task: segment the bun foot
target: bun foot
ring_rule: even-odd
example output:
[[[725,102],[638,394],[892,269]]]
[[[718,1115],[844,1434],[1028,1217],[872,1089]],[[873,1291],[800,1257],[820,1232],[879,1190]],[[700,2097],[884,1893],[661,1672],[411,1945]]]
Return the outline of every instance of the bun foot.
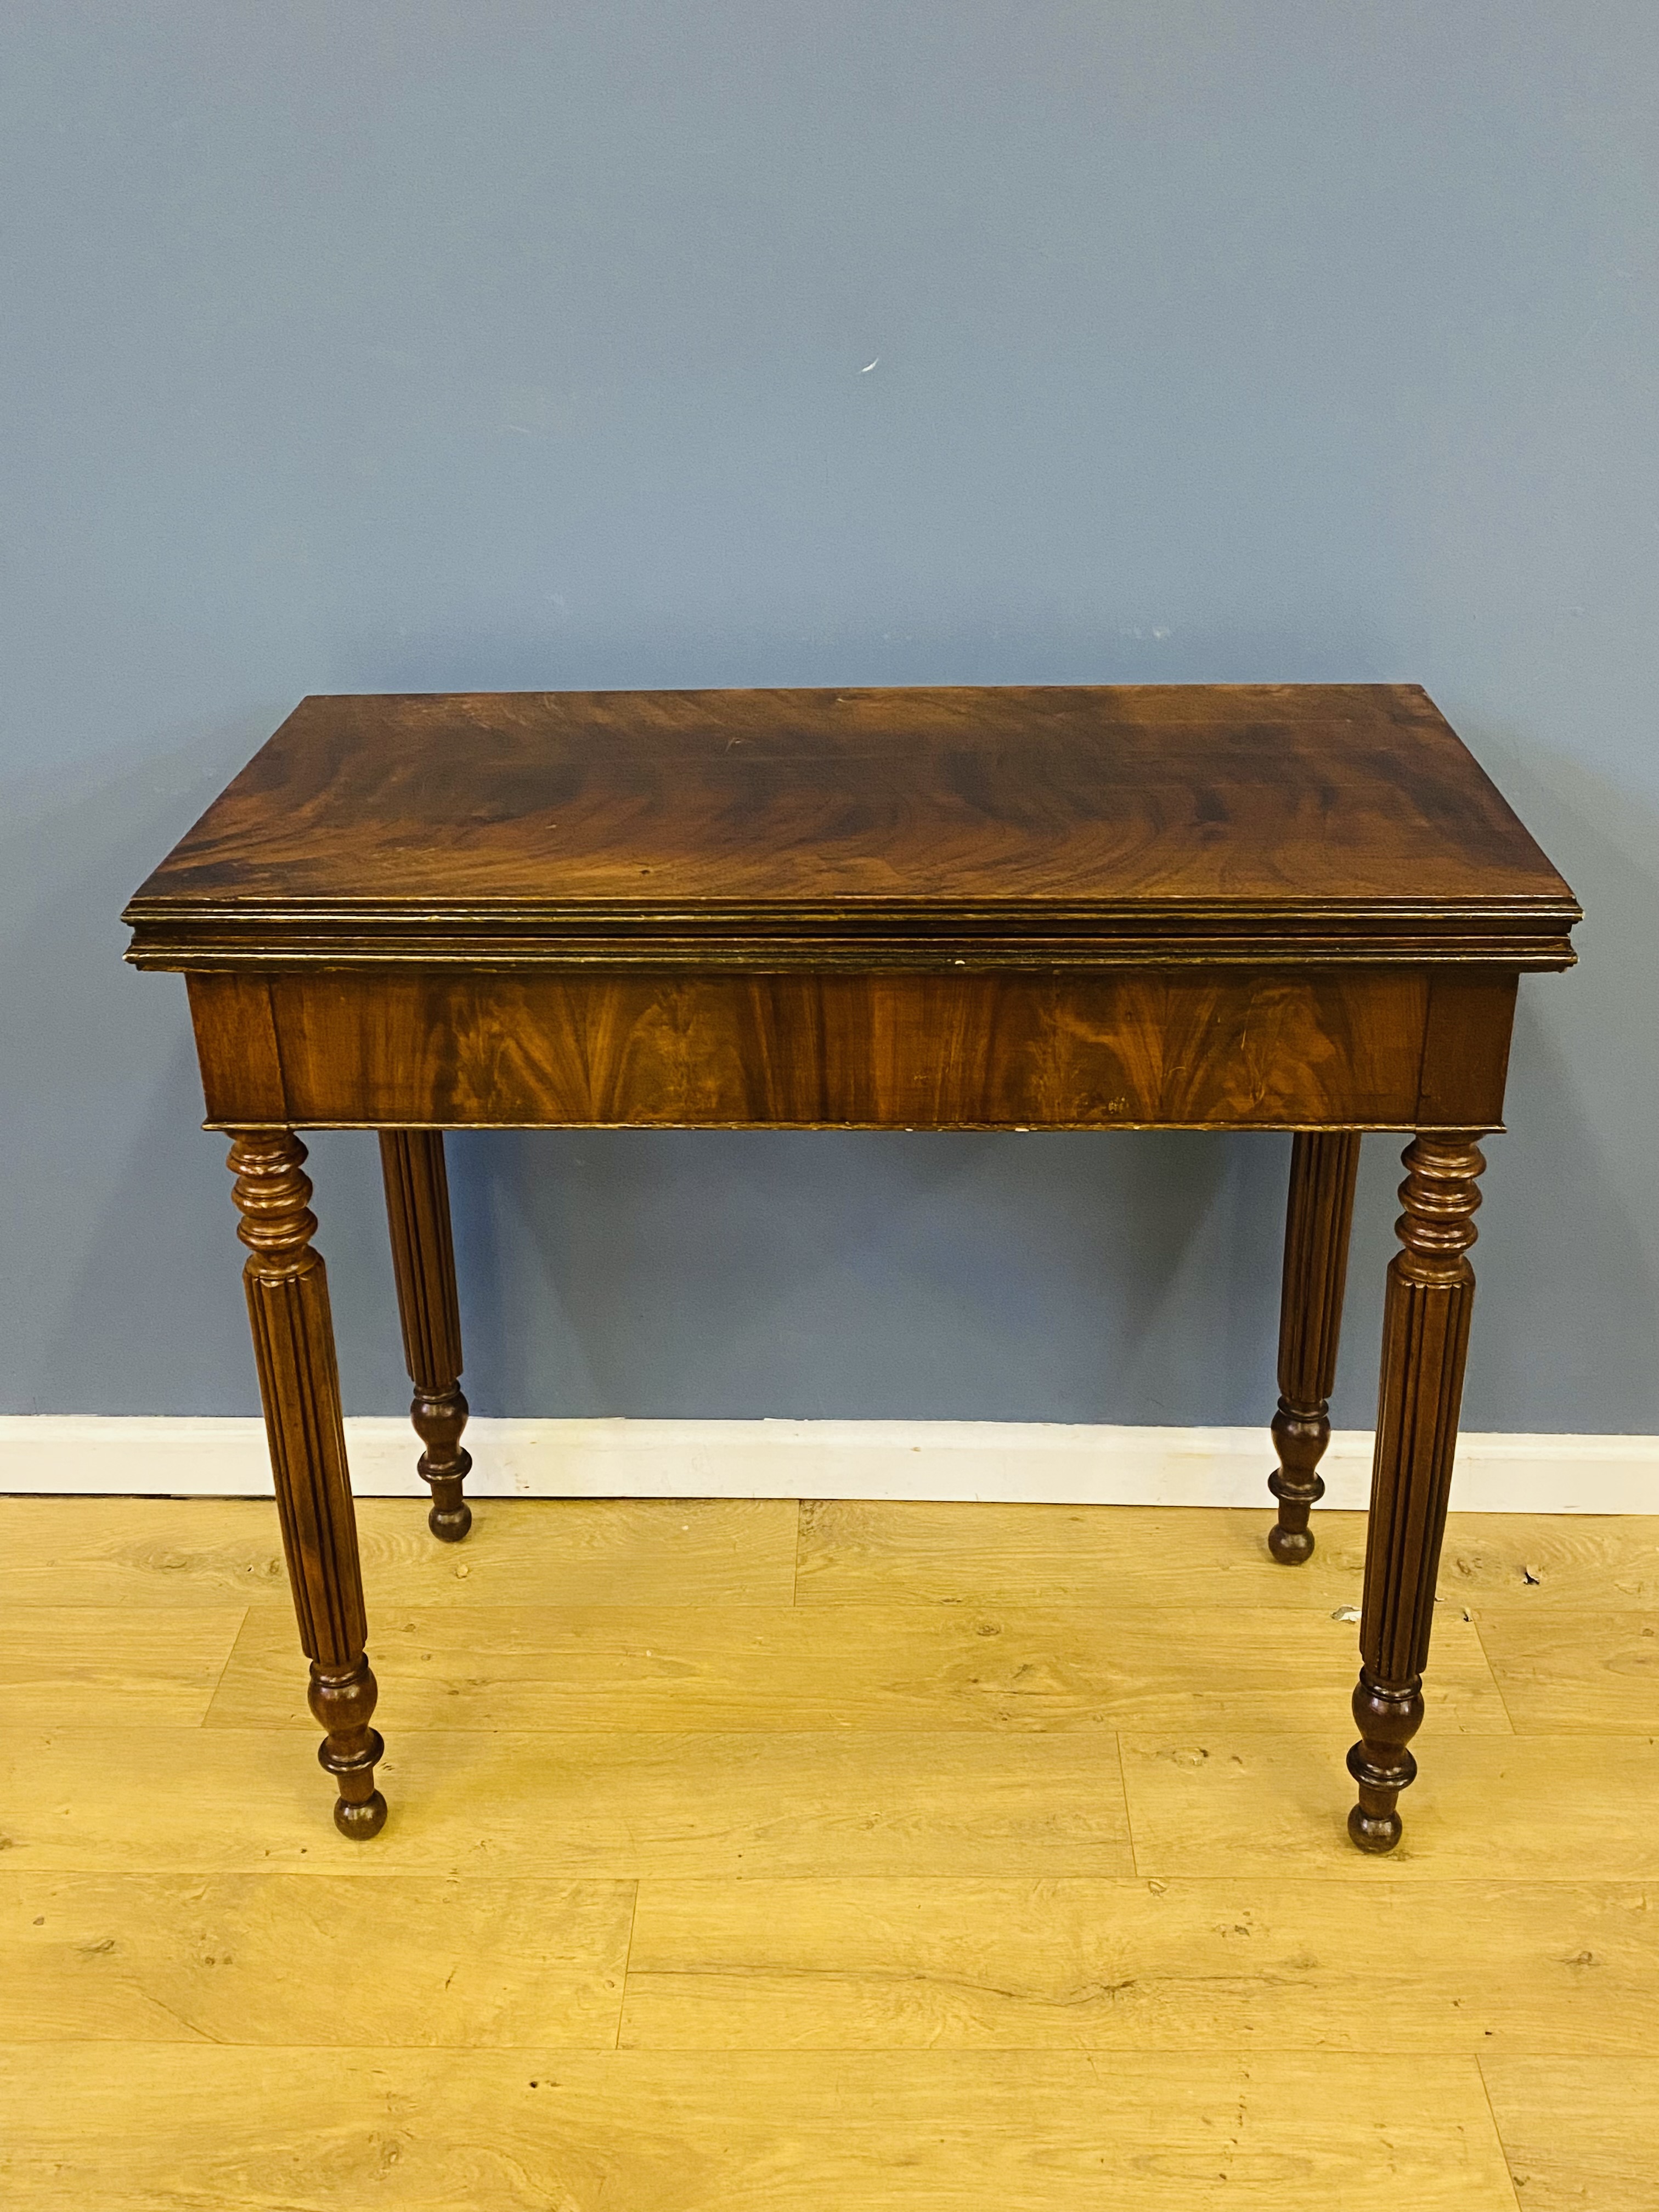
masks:
[[[383,1795],[375,1788],[365,1800],[353,1802],[342,1797],[337,1802],[334,1810],[334,1822],[342,1834],[355,1840],[365,1841],[378,1834],[384,1826],[387,1814],[387,1805]]]
[[[375,1768],[385,1754],[381,1735],[368,1723],[377,1701],[378,1687],[365,1655],[346,1673],[328,1675],[314,1666],[309,1700],[313,1714],[330,1731],[318,1747],[318,1761],[335,1782],[337,1794],[333,1819],[341,1833],[362,1841],[380,1832],[386,1817],[386,1804],[375,1785]]]
[[[1297,1473],[1287,1473],[1285,1463],[1269,1475],[1267,1487],[1279,1504],[1276,1522],[1267,1538],[1271,1555],[1283,1565],[1301,1565],[1314,1554],[1315,1539],[1310,1526],[1311,1507],[1325,1494],[1324,1480],[1306,1464]],[[1329,1422],[1322,1422],[1323,1434],[1310,1446],[1306,1431],[1310,1425],[1288,1414],[1283,1400],[1272,1428],[1283,1462],[1293,1464],[1299,1455],[1323,1450]]]
[[[387,1802],[374,1784],[374,1768],[384,1754],[384,1743],[378,1731],[368,1728],[362,1745],[348,1756],[340,1755],[328,1739],[319,1748],[319,1763],[334,1777],[339,1794],[334,1809],[334,1822],[341,1833],[355,1840],[368,1840],[380,1832],[386,1820]]]
[[[1347,1820],[1348,1836],[1358,1850],[1368,1854],[1381,1855],[1392,1851],[1401,1839],[1404,1825],[1396,1809],[1377,1814],[1367,1811],[1364,1806],[1357,1803],[1350,1811]]]
[[[422,1453],[417,1471],[428,1486],[432,1501],[428,1517],[428,1528],[442,1542],[458,1542],[465,1536],[472,1524],[472,1513],[464,1494],[464,1482],[472,1466],[471,1454],[458,1445],[447,1453],[443,1465],[435,1465],[431,1450]],[[416,1396],[414,1408],[416,1425],[420,1427],[434,1401]],[[461,1410],[459,1418],[465,1418],[465,1401],[457,1390],[452,1396]]]
[[[1347,1826],[1351,1839],[1360,1850],[1376,1856],[1395,1849],[1404,1831],[1396,1807],[1400,1791],[1415,1781],[1418,1767],[1405,1741],[1421,1723],[1421,1695],[1413,1688],[1393,1694],[1362,1676],[1352,1698],[1355,1714],[1368,1734],[1349,1751],[1346,1765],[1358,1788],[1358,1802],[1349,1814]]]
[[[434,1499],[428,1515],[428,1525],[432,1534],[441,1542],[456,1544],[465,1537],[472,1526],[473,1516],[470,1504],[459,1495],[453,1501]]]
[[[1314,1554],[1316,1540],[1312,1531],[1307,1528],[1289,1528],[1277,1522],[1269,1532],[1267,1543],[1271,1554],[1279,1563],[1292,1565],[1304,1564]]]

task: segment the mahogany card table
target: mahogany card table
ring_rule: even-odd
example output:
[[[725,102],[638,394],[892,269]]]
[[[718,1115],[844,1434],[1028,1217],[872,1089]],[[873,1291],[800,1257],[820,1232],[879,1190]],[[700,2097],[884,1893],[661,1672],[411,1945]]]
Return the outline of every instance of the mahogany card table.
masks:
[[[1359,1654],[1350,1834],[1363,1850],[1391,1850],[1413,1762],[1469,1327],[1481,1137],[1500,1126],[1518,976],[1571,964],[1572,894],[1427,696],[1414,685],[1260,685],[313,696],[305,700],[131,899],[130,960],[185,974],[210,1126],[229,1135],[247,1299],[287,1561],[340,1829],[366,1839],[385,1821],[366,1620],[326,1283],[299,1129],[361,1126],[379,1131],[412,1405],[436,1536],[466,1535],[462,1358],[442,1132],[525,1126],[985,1130],[1178,1128],[1293,1132],[1280,1314],[1272,1557],[1292,1565],[1312,1553],[1361,1132],[1407,1133],[1398,1249],[1389,1269]]]

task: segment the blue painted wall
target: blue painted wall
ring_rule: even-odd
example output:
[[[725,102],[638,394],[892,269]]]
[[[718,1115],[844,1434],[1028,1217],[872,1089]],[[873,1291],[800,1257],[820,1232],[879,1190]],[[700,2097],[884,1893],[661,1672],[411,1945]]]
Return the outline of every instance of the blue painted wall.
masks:
[[[1659,13],[1648,0],[788,0],[45,5],[0,19],[0,528],[6,556],[0,720],[0,1405],[9,1410],[239,1411],[255,1407],[220,1140],[202,1134],[181,984],[122,969],[124,896],[301,693],[320,690],[1073,680],[1414,678],[1427,684],[1586,900],[1581,969],[1523,986],[1507,1135],[1492,1144],[1467,1419],[1488,1429],[1659,1429],[1659,745],[1656,742]],[[483,1410],[1249,1421],[1269,1405],[1285,1139],[618,1135],[453,1141],[474,1402]],[[350,1405],[391,1411],[404,1400],[371,1138],[337,1136],[313,1147]],[[1366,1420],[1397,1164],[1380,1138],[1364,1170],[1339,1418]]]

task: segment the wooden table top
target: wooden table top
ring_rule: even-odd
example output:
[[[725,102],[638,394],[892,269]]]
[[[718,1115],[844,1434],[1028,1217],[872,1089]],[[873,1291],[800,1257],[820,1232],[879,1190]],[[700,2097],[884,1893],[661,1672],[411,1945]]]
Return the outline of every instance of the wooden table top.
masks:
[[[1412,685],[1209,685],[314,696],[306,699],[143,886],[126,909],[137,964],[173,969],[414,962],[485,966],[1049,966],[1133,962],[1483,962],[1528,969],[1568,966],[1577,906],[1565,884],[1424,692]]]

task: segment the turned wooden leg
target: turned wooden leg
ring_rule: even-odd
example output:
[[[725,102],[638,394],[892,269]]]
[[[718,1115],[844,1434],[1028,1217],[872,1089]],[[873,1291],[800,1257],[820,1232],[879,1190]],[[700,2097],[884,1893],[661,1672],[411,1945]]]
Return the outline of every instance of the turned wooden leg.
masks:
[[[1316,1543],[1309,1525],[1310,1507],[1324,1494],[1325,1485],[1316,1468],[1329,1443],[1328,1400],[1335,1374],[1360,1139],[1358,1132],[1301,1133],[1294,1139],[1286,1219],[1278,1370],[1280,1400],[1271,1429],[1279,1462],[1267,1486],[1279,1502],[1277,1522],[1267,1540],[1272,1556],[1285,1564],[1299,1564],[1312,1555]]]
[[[472,1460],[459,1441],[470,1412],[459,1384],[462,1348],[442,1132],[434,1130],[385,1130],[380,1140],[406,1365],[414,1388],[410,1419],[424,1447],[417,1468],[433,1492],[428,1525],[441,1540],[453,1543],[466,1536],[473,1518],[462,1489]]]
[[[366,1620],[352,1498],[349,1487],[325,1269],[310,1241],[316,1229],[302,1143],[287,1128],[236,1130],[228,1158],[241,1218],[238,1234],[249,1250],[244,1277],[283,1540],[303,1650],[312,1662],[308,1703],[326,1733],[318,1756],[337,1783],[336,1825],[349,1838],[372,1838],[384,1824],[386,1808],[374,1776],[385,1747],[371,1720],[379,1692],[365,1653]]]
[[[1401,1839],[1398,1794],[1415,1778],[1416,1764],[1407,1747],[1423,1718],[1422,1687],[1455,1445],[1474,1279],[1467,1255],[1477,1235],[1474,1222],[1484,1158],[1472,1134],[1419,1134],[1403,1154],[1407,1173],[1400,1193],[1405,1210],[1395,1227],[1402,1247],[1389,1266],[1361,1632],[1362,1667],[1352,1704],[1361,1737],[1347,1756],[1359,1799],[1347,1822],[1351,1837],[1363,1850],[1386,1853]]]

